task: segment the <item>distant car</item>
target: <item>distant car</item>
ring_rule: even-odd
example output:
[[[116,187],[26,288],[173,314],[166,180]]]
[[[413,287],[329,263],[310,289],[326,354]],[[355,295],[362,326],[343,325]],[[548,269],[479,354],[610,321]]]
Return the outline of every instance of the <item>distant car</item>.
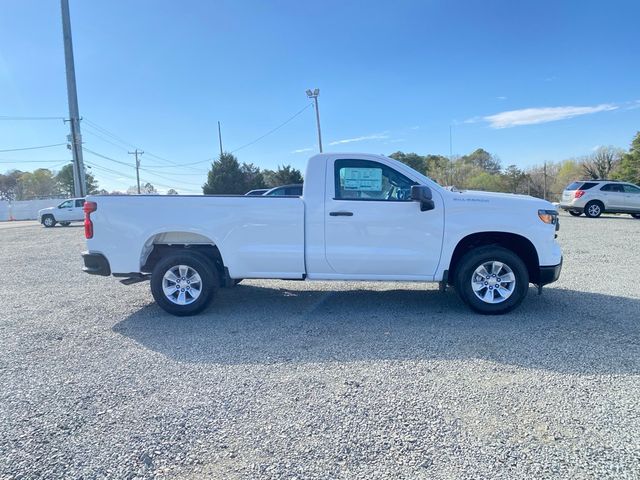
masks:
[[[48,228],[54,227],[58,223],[63,226],[68,226],[72,222],[79,222],[84,220],[84,216],[83,207],[85,202],[84,198],[73,198],[64,201],[56,207],[45,208],[38,211],[38,219],[41,224]]]
[[[247,196],[260,196],[267,192],[270,189],[265,189],[267,188],[263,189],[255,189],[248,192],[243,195]]]
[[[264,193],[262,194],[265,196],[302,196],[303,184],[291,184],[272,188]]]
[[[626,213],[640,220],[640,187],[629,183],[609,180],[583,180],[574,182],[567,186],[563,192],[560,207],[574,216],[579,216],[584,213],[586,217],[597,218],[603,213]]]

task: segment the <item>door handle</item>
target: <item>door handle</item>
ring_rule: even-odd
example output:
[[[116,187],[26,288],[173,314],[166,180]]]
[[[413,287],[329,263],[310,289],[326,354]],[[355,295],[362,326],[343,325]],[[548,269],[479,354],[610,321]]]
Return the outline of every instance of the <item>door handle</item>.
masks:
[[[331,216],[353,216],[353,212],[343,211],[335,211],[328,214]]]

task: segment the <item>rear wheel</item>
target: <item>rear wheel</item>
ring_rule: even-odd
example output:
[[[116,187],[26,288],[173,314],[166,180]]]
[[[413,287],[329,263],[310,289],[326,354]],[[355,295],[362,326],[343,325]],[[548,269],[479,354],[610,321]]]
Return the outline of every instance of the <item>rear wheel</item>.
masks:
[[[212,267],[211,263],[203,256],[194,252],[185,252],[171,255],[159,260],[153,270],[151,280],[151,289],[154,299],[162,309],[174,315],[181,316],[195,315],[207,307],[217,292],[219,285],[219,280]]]
[[[581,212],[573,211],[569,210],[569,214],[576,217],[580,216],[582,214]]]
[[[504,248],[496,246],[485,246],[470,251],[462,257],[456,268],[454,283],[459,296],[475,311],[484,314],[504,314],[516,308],[527,295],[529,286],[529,278],[527,269],[523,261],[513,252]]]
[[[602,203],[597,201],[591,201],[586,204],[584,211],[585,215],[590,218],[597,218],[603,213],[604,207]]]
[[[42,218],[42,223],[46,228],[50,228],[55,226],[56,222],[53,216],[51,215],[47,215]]]

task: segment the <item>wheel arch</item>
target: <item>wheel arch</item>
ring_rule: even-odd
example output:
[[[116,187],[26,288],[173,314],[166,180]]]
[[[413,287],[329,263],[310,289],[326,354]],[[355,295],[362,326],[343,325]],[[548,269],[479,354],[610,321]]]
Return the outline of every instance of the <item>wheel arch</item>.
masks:
[[[530,240],[521,235],[508,232],[490,231],[480,232],[467,235],[458,242],[453,252],[449,266],[448,278],[451,283],[455,277],[455,271],[461,259],[467,252],[479,247],[493,245],[502,247],[507,249],[519,256],[526,265],[529,277],[531,283],[536,283],[539,279],[539,257],[536,248]]]
[[[222,253],[217,243],[206,235],[198,232],[191,232],[176,230],[168,230],[155,233],[149,236],[143,246],[140,258],[141,272],[151,272],[159,260],[169,254],[178,253],[181,251],[188,251],[201,253],[206,258],[211,261],[217,272],[222,284],[225,277],[225,266]]]

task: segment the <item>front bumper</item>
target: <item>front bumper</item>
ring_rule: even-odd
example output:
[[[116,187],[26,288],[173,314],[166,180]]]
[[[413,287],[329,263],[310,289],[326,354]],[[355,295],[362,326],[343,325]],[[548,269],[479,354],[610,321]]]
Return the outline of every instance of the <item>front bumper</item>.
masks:
[[[90,274],[94,275],[109,276],[111,273],[109,262],[105,256],[99,253],[95,253],[86,251],[81,253],[84,263],[83,271]]]
[[[560,264],[553,266],[540,266],[539,269],[538,282],[535,282],[540,286],[552,283],[558,280],[562,269],[563,259],[561,258]]]

